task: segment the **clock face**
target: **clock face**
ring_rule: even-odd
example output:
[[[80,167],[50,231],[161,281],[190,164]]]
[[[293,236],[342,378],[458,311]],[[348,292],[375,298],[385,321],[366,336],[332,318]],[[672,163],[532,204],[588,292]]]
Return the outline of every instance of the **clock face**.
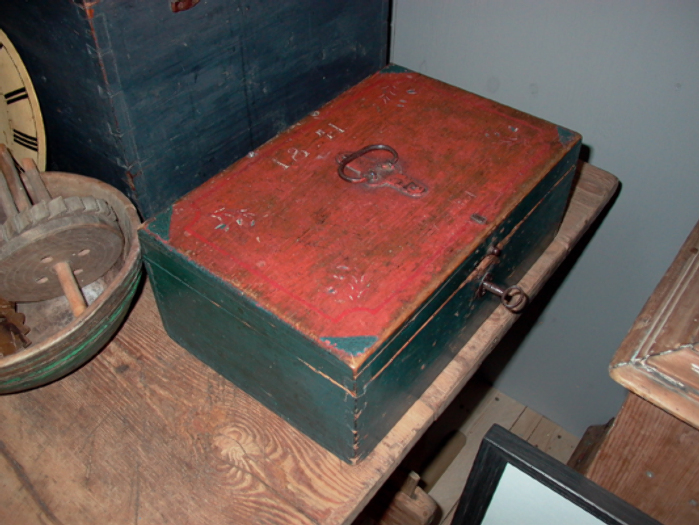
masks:
[[[37,97],[27,71],[16,50],[5,33],[0,30],[0,142],[6,145],[17,161],[28,157],[35,161],[39,170],[44,171],[46,166],[46,143],[44,125]]]

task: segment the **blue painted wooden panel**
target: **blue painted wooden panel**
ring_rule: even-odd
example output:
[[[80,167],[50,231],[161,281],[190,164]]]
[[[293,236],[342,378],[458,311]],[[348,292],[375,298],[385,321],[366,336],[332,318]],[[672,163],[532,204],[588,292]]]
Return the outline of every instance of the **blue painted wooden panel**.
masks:
[[[104,180],[127,193],[147,218],[336,95],[386,64],[388,0],[293,0],[234,2],[226,0],[211,0],[174,14],[167,0],[104,0],[86,8],[87,1],[34,3],[17,0],[4,0],[1,27],[15,42],[35,82],[46,121],[50,169],[82,173]]]

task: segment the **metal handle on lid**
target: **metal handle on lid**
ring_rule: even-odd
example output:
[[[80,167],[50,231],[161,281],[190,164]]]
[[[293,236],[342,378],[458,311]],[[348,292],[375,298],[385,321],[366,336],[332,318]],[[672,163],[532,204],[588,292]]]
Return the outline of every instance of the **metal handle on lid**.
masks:
[[[392,158],[386,162],[390,165],[395,164],[399,158],[398,154],[395,149],[387,145],[381,144],[377,144],[373,145],[369,145],[345,156],[339,161],[338,174],[344,180],[351,183],[359,183],[367,181],[371,181],[372,171],[368,175],[370,176],[351,177],[345,172],[345,168],[348,164],[357,159],[372,151],[387,151],[392,154]]]

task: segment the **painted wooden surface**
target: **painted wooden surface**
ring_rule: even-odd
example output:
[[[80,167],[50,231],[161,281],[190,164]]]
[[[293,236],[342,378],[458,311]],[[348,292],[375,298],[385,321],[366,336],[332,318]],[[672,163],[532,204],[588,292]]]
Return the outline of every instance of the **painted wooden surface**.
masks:
[[[594,459],[585,476],[666,525],[693,525],[699,522],[699,430],[691,426],[651,403],[630,392],[612,428]]]
[[[102,179],[128,194],[147,218],[330,99],[386,64],[388,2],[371,0],[322,2],[311,0],[280,0],[275,2],[212,0],[201,2],[187,10],[174,12],[167,0],[122,1],[117,0],[29,3],[22,0],[5,0],[0,26],[16,43],[36,86],[46,125],[50,168],[79,173]]]
[[[699,429],[699,348],[697,344],[699,334],[699,222],[694,228],[679,251],[675,259],[650,297],[614,356],[610,369],[611,377],[631,391],[688,423]]]
[[[427,77],[392,67],[365,80],[190,193],[141,229],[145,257],[165,325],[172,337],[212,367],[347,461],[357,461],[372,449],[498,303],[494,297],[479,297],[477,291],[486,270],[504,287],[513,284],[552,239],[568,199],[581,138],[577,134]],[[337,173],[340,157],[373,144],[388,145],[397,152],[370,151],[344,169],[357,179],[375,170],[385,183],[349,183]],[[182,315],[190,318],[206,335],[193,334]],[[498,247],[501,256],[486,256],[487,249]]]
[[[575,147],[578,136],[547,123],[418,74],[390,73],[374,75],[180,200],[169,211],[168,247],[186,254],[193,265],[207,269],[283,321],[315,339],[358,370],[376,347],[405,322],[417,307],[452,275],[463,261],[483,243],[529,193],[538,191],[537,202],[576,162]],[[347,183],[337,176],[337,156],[379,143],[393,146],[399,154],[397,169],[405,178],[421,181],[429,188],[423,197],[411,198],[391,188]],[[376,164],[391,159],[384,151],[363,156]],[[358,160],[347,169],[363,169]],[[546,176],[557,167],[559,171],[548,181]]]
[[[147,522],[152,523],[299,523],[334,524],[351,522],[430,424],[456,396],[484,358],[515,320],[500,306],[365,461],[354,467],[342,462],[201,363],[166,336],[147,286],[127,321],[110,345],[92,361],[60,382],[30,392],[0,397],[0,481],[0,522],[25,524],[56,523],[74,524]],[[616,190],[616,178],[587,164],[583,169],[557,238],[519,283],[534,296],[601,211]]]

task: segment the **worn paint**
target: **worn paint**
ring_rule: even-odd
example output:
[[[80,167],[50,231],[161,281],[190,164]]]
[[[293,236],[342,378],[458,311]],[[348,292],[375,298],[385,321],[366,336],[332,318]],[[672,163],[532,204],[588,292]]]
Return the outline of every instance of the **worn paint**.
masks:
[[[357,336],[353,337],[343,337],[339,338],[335,337],[320,337],[321,342],[327,343],[332,347],[336,348],[352,355],[360,355],[376,343],[378,338],[374,336]]]
[[[476,292],[485,268],[503,284],[515,282],[549,242],[564,211],[574,171],[580,137],[562,144],[559,127],[414,73],[380,73],[359,84],[175,203],[163,222],[158,216],[140,232],[157,299],[168,331],[182,345],[346,461],[355,461],[371,450],[498,303],[493,297],[480,298]],[[399,151],[398,169],[430,188],[420,199],[384,187],[348,183],[338,176],[336,158],[369,144],[387,143]],[[382,161],[381,152],[355,160],[350,166],[359,172]],[[502,249],[499,257],[485,255],[491,245]],[[169,221],[169,236],[156,235]],[[214,300],[222,307],[213,309],[206,304]],[[189,327],[184,312],[195,317]]]
[[[459,261],[488,235],[491,225],[522,189],[533,186],[532,171],[541,171],[564,154],[557,126],[543,124],[520,114],[504,114],[500,107],[476,96],[415,74],[382,73],[373,77],[281,135],[173,206],[170,245],[177,250],[193,252],[192,260],[244,291],[279,317],[314,338],[353,338],[375,333],[377,346],[410,317],[412,311],[450,275]],[[398,167],[412,178],[429,180],[430,192],[415,200],[387,188],[348,184],[337,176],[336,156],[373,143],[387,143],[399,151]],[[220,228],[222,210],[246,210],[245,225],[252,225],[251,217],[256,217],[254,233],[241,229]],[[385,154],[374,151],[357,160],[355,166],[362,170],[361,160],[372,165]],[[400,94],[411,91],[409,113],[395,104]],[[347,131],[334,136],[316,133],[331,124]],[[380,119],[366,121],[356,118],[356,114],[378,114]],[[453,175],[466,166],[472,170],[466,178]],[[486,129],[485,140],[472,133],[471,129]],[[243,226],[243,214],[227,215]],[[429,121],[440,122],[440,126],[424,126]]]
[[[566,145],[572,142],[578,138],[578,134],[573,131],[563,127],[559,126],[556,128],[558,129],[559,139],[562,145]]]
[[[160,213],[149,222],[147,226],[150,231],[159,237],[165,242],[169,241],[170,235],[170,225],[172,213],[172,207],[169,207]]]
[[[228,0],[201,1],[193,8],[173,14],[172,9],[188,7],[195,0],[140,0],[132,3],[119,0],[48,2],[29,6],[25,0],[3,0],[0,25],[16,44],[36,85],[51,153],[48,168],[86,174],[112,184],[131,197],[144,217],[149,217],[310,112],[386,64],[388,33],[388,0],[336,0],[330,3],[307,0],[278,0],[274,2],[249,2],[244,6]],[[67,67],[81,74],[66,74]]]
[[[0,393],[9,393],[26,390],[43,385],[51,381],[59,379],[93,358],[109,341],[120,326],[130,308],[133,299],[139,286],[141,274],[139,263],[139,269],[128,276],[129,280],[124,282],[119,301],[109,316],[101,320],[100,329],[96,330],[78,344],[66,344],[60,356],[53,360],[46,362],[40,367],[19,376],[7,378],[0,376]],[[39,354],[35,360],[38,364],[45,360]]]

